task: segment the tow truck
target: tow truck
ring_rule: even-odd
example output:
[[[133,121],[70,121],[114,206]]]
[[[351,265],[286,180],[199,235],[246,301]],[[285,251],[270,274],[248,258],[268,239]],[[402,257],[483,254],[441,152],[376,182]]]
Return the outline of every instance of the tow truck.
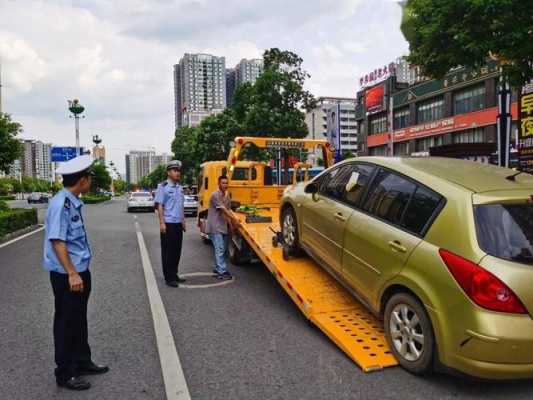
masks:
[[[365,373],[397,365],[385,339],[382,323],[360,303],[335,279],[310,258],[304,255],[294,256],[283,243],[279,222],[280,201],[286,186],[310,179],[311,164],[307,162],[309,158],[321,154],[325,169],[333,164],[333,153],[328,141],[321,140],[251,137],[236,137],[227,160],[206,162],[202,164],[198,182],[199,194],[199,210],[198,223],[203,240],[209,244],[209,240],[204,231],[210,195],[217,189],[217,178],[222,175],[228,176],[228,193],[232,202],[232,209],[226,211],[226,216],[233,221],[237,229],[231,236],[228,251],[231,263],[238,265],[249,263],[254,260],[260,260],[290,297],[306,318],[319,328],[351,358]],[[240,160],[243,153],[247,156],[254,155],[256,160]],[[291,164],[290,160],[296,157],[297,161]],[[271,160],[264,161],[267,153]]]

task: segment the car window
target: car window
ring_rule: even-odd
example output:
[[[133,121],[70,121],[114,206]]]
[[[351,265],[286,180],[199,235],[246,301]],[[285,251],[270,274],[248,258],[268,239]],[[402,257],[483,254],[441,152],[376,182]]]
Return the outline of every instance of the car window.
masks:
[[[352,187],[345,194],[344,200],[349,204],[353,206],[358,206],[365,191],[369,183],[371,177],[376,167],[366,164],[351,164],[351,170],[349,171],[347,185]]]
[[[367,196],[364,202],[363,209],[376,216],[397,225],[401,224],[403,214],[408,204],[411,197],[415,191],[417,186],[412,182],[393,173],[380,169],[372,183]]]
[[[320,193],[325,196],[333,198],[333,199],[342,200],[344,196],[346,184],[349,178],[351,169],[351,165],[346,165],[334,169],[323,178],[321,187],[320,188]]]
[[[132,197],[137,197],[141,198],[146,197],[151,197],[151,194],[149,193],[143,192],[139,192],[141,193],[133,193]]]
[[[526,264],[533,264],[533,204],[492,204],[488,205],[477,205],[474,210],[477,239],[482,250],[493,256]]]
[[[410,231],[418,234],[422,234],[427,225],[442,201],[442,197],[428,188],[418,186],[408,206],[403,219],[402,225]]]

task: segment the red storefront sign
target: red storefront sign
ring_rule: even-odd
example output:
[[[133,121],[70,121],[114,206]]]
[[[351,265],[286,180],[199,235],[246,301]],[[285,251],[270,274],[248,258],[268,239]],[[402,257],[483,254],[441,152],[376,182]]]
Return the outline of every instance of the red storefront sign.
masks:
[[[394,130],[394,142],[397,142],[438,135],[458,131],[496,124],[496,119],[498,111],[496,107],[479,111],[458,115],[443,119],[402,129]],[[383,145],[388,143],[388,138],[389,132],[368,136],[368,147],[373,147]],[[511,107],[511,114],[516,121],[517,113],[517,103],[513,103]]]

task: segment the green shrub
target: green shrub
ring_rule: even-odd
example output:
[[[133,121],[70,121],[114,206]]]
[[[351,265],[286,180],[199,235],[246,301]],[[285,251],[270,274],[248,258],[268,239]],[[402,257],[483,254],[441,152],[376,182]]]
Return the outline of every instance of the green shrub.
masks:
[[[99,195],[87,194],[82,197],[82,201],[86,204],[94,204],[99,203],[110,200],[112,196],[104,195]]]
[[[3,202],[1,198],[0,201],[0,212],[2,212],[9,211],[10,209],[10,208],[4,200]]]
[[[5,201],[14,200],[16,199],[14,195],[0,195],[0,201]]]
[[[0,210],[0,238],[7,234],[26,227],[37,224],[37,209],[10,209],[8,210]]]

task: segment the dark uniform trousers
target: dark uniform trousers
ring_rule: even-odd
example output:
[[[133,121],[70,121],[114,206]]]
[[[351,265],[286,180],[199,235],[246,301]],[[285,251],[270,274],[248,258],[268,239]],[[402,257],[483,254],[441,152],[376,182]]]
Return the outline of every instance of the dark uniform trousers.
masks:
[[[68,275],[55,272],[50,272],[50,278],[53,290],[55,301],[54,326],[53,326],[55,350],[55,360],[57,367],[55,371],[56,379],[62,382],[76,375],[76,367],[82,365],[91,361],[91,351],[88,342],[87,311],[87,306],[89,297],[91,290],[91,277],[89,269],[79,274],[83,282],[84,287],[83,292],[71,292],[68,280]]]
[[[178,275],[178,267],[181,255],[183,235],[183,228],[181,223],[166,223],[166,234],[161,233],[161,249],[163,272],[164,278],[166,282],[177,281]]]

